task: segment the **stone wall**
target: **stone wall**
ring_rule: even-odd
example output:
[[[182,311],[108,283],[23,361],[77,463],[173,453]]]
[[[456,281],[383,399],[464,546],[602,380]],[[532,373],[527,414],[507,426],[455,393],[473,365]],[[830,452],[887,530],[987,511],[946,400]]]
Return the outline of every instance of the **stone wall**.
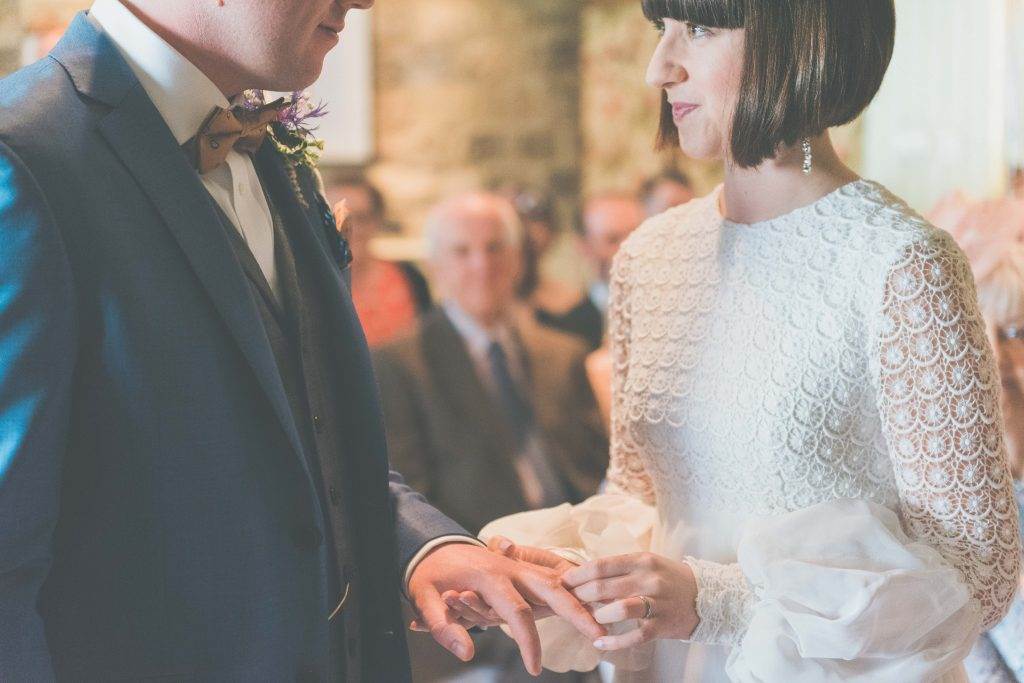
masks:
[[[375,7],[376,158],[367,171],[385,189],[396,219],[408,233],[417,234],[426,209],[441,196],[467,188],[519,182],[552,191],[558,198],[563,227],[573,224],[582,196],[606,190],[632,190],[643,177],[667,166],[678,165],[692,175],[700,191],[708,190],[720,177],[719,167],[685,160],[677,153],[657,154],[651,149],[658,111],[658,93],[644,84],[644,73],[657,37],[633,0],[386,0]],[[23,29],[37,30],[68,21],[75,12],[88,6],[92,0],[0,0],[0,73],[16,67]]]
[[[0,0],[0,75],[5,74],[17,68],[20,56],[20,49],[22,30],[18,0]]]
[[[577,0],[389,0],[375,6],[378,157],[369,172],[386,190],[397,215],[414,234],[427,207],[441,196],[468,188],[523,183],[554,191],[564,223],[571,219],[577,206],[582,149],[579,119],[581,3]]]
[[[700,194],[709,190],[721,179],[721,166],[687,159],[677,150],[657,153],[652,149],[659,119],[660,92],[645,83],[648,62],[657,43],[657,33],[643,15],[637,0],[590,0],[584,12],[583,42],[581,71],[582,93],[581,104],[585,153],[582,161],[584,194],[592,194],[605,191],[631,191],[646,177],[668,167],[680,168],[689,174]]]

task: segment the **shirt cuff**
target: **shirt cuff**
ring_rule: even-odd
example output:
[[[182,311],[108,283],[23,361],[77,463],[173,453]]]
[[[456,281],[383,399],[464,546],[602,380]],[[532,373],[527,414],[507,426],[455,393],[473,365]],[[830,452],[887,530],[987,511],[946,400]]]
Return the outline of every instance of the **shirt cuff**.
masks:
[[[440,546],[452,543],[464,543],[486,548],[486,545],[479,540],[470,536],[458,535],[446,535],[434,539],[424,544],[420,550],[413,556],[408,565],[405,574],[403,584],[405,593],[408,597],[408,585],[412,575],[420,562],[431,552]]]

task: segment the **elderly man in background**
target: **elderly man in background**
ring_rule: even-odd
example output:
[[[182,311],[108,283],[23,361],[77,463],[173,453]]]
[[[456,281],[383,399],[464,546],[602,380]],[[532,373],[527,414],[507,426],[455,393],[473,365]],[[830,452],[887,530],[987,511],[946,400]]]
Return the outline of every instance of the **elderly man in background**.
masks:
[[[587,202],[584,212],[580,248],[596,276],[588,290],[575,306],[562,315],[554,315],[541,311],[537,313],[538,320],[550,327],[579,336],[593,351],[601,346],[605,330],[605,322],[608,303],[612,261],[622,243],[645,219],[643,206],[631,195],[610,193],[596,196]]]
[[[381,387],[392,463],[405,471],[411,486],[428,495],[448,515],[474,530],[505,514],[581,500],[595,492],[607,466],[607,444],[583,368],[587,349],[575,338],[540,326],[516,301],[516,287],[521,268],[522,227],[513,207],[505,198],[488,194],[465,194],[440,204],[427,219],[428,264],[443,298],[441,306],[423,318],[412,336],[380,349],[374,358]],[[495,630],[477,637],[477,657],[472,667],[459,666],[426,639],[411,638],[416,681],[530,681],[507,638]],[[546,673],[544,680],[579,681],[581,676]]]

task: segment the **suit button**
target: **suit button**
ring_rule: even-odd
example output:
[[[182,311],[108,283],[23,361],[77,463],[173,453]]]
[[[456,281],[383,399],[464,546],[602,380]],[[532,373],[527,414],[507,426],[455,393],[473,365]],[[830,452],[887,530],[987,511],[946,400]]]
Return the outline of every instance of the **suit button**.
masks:
[[[311,668],[303,668],[298,671],[296,678],[298,683],[319,683],[320,679],[315,670]]]
[[[332,505],[337,506],[340,504],[340,494],[336,487],[330,485],[329,490],[329,497]]]
[[[323,423],[322,418],[318,415],[313,415],[313,421],[315,432],[320,435],[323,431]]]
[[[315,550],[322,544],[322,534],[318,528],[312,526],[308,527],[298,526],[293,529],[292,536],[293,541],[298,548],[305,550]]]

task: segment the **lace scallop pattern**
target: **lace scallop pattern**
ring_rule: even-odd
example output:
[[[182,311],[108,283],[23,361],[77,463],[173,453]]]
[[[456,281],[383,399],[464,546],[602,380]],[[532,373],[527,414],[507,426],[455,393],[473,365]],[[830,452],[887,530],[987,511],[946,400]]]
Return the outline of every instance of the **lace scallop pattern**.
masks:
[[[1019,567],[1019,537],[1001,429],[995,364],[984,334],[969,268],[954,243],[877,184],[860,180],[784,217],[752,225],[730,224],[717,213],[718,192],[649,220],[624,244],[613,269],[610,333],[614,366],[610,489],[629,493],[656,506],[667,522],[684,522],[698,507],[702,513],[778,515],[839,498],[867,499],[898,511],[909,535],[934,547],[962,573],[986,625],[994,623],[1010,603]],[[716,632],[715,620],[743,617],[740,610],[721,609],[700,630]]]

